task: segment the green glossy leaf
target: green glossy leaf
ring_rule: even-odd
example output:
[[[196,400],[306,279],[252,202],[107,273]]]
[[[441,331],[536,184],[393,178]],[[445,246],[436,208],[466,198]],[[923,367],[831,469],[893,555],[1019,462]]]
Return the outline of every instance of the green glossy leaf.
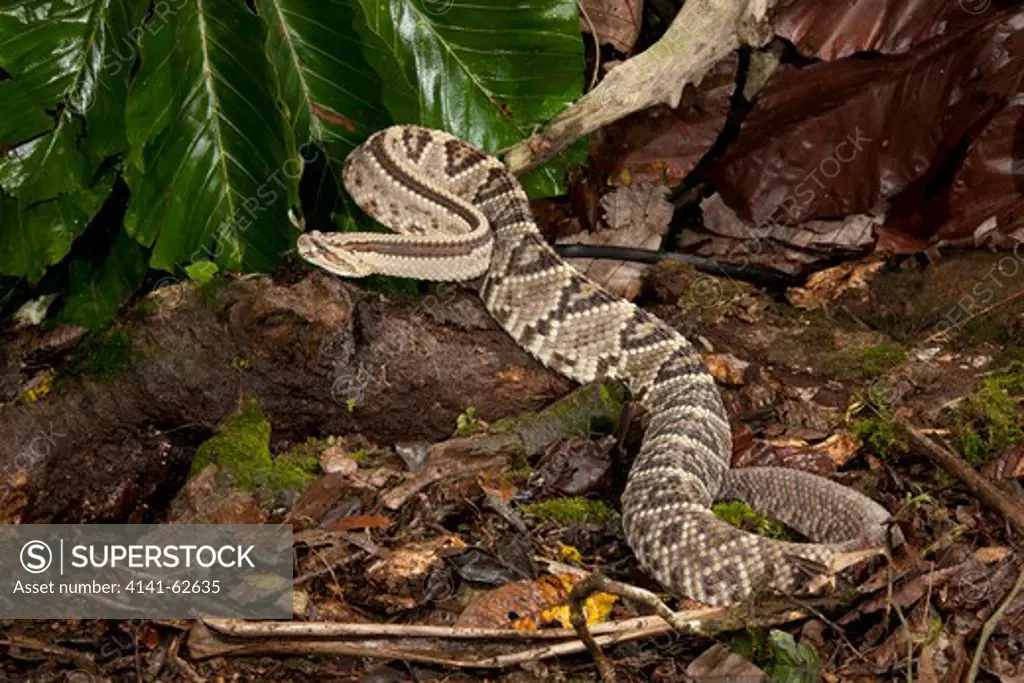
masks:
[[[121,151],[124,147],[123,110],[129,66],[115,56],[131,49],[129,30],[140,20],[149,0],[0,0],[0,66],[12,76],[0,84],[0,96],[4,103],[4,115],[0,120],[0,140],[14,145],[53,128],[54,120],[50,114],[63,104],[78,114],[86,114],[96,103],[101,103],[93,133],[104,152]]]
[[[772,629],[768,638],[768,645],[774,660],[770,666],[771,682],[776,683],[814,683],[820,679],[820,666],[817,654],[813,648],[806,644],[797,644],[792,635],[784,631]]]
[[[115,60],[116,53],[130,38],[130,29],[140,19],[148,3],[144,0],[78,0],[15,2],[0,0],[0,63],[12,76],[0,84],[0,96],[5,100],[4,116],[0,121],[0,139],[20,143],[0,159],[0,186],[5,194],[0,221],[0,272],[38,280],[49,266],[62,260],[110,192],[112,175],[95,184],[92,179],[105,158],[127,150],[123,113],[127,92],[128,67]]]
[[[189,277],[196,283],[202,285],[212,281],[219,271],[219,269],[215,263],[205,259],[196,262],[185,267],[185,270]]]
[[[12,150],[0,160],[0,185],[6,193],[19,199],[21,204],[27,207],[38,202],[55,198],[62,194],[85,189],[89,184],[91,173],[86,156],[80,152],[78,139],[82,132],[82,120],[64,113],[55,131],[51,134],[40,136]]]
[[[180,10],[166,17],[166,25],[156,31],[146,31],[141,40],[141,66],[130,91],[127,113],[128,133],[132,147],[126,177],[132,190],[126,229],[141,243],[154,246],[150,265],[167,271],[191,263],[210,253],[222,268],[267,271],[293,243],[293,231],[287,218],[289,189],[301,172],[302,160],[288,157],[285,122],[277,104],[275,87],[265,50],[266,34],[262,23],[240,0],[179,0]]]
[[[56,319],[61,322],[79,325],[91,330],[100,329],[110,323],[141,282],[147,272],[147,250],[126,233],[122,231],[102,264],[98,268],[85,261],[72,262],[70,266],[70,291]]]
[[[581,95],[584,66],[582,44],[575,1],[568,0],[360,0],[367,28],[376,36],[376,42],[367,41],[367,58],[387,83],[411,84],[418,96],[418,119],[406,120],[403,113],[394,112],[397,122],[414,122],[451,132],[494,154],[529,135],[536,126],[550,118]],[[563,192],[562,177],[568,158],[557,159],[522,180],[532,195],[557,194]]]
[[[19,199],[0,195],[0,274],[28,278],[35,282],[42,277],[47,267],[62,260],[70,250],[73,241],[83,233],[108,196],[114,181],[113,173],[107,173],[93,187],[69,192],[54,198],[26,206]]]
[[[294,144],[298,147],[314,141],[316,153],[327,152],[327,166],[319,166],[313,212],[328,214],[342,207],[349,214],[351,209],[345,202],[338,206],[338,198],[342,196],[339,180],[343,159],[371,133],[394,123],[385,99],[392,109],[409,112],[415,121],[416,102],[414,89],[401,82],[388,81],[387,88],[364,56],[364,40],[356,28],[361,27],[362,11],[352,0],[259,0],[260,13],[269,26],[267,46],[277,80],[279,97],[283,104]]]
[[[359,18],[359,9],[349,0],[260,0],[261,13],[269,26],[268,47],[291,128],[297,143],[335,141],[353,148],[373,132],[388,125],[392,120],[384,104],[381,80],[363,56],[362,39],[353,26],[353,21]],[[389,92],[403,91],[410,111],[414,105],[414,91],[399,84],[389,84]]]

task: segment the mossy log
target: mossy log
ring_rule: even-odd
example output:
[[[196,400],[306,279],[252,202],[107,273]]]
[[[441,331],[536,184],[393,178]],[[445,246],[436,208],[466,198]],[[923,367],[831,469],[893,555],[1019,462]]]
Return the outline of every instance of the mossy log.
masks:
[[[427,297],[382,296],[351,287],[325,274],[314,273],[293,284],[279,284],[262,277],[197,286],[177,284],[152,294],[108,342],[116,344],[116,355],[97,345],[76,359],[61,362],[56,390],[37,401],[0,408],[0,521],[51,522],[141,521],[155,519],[185,481],[196,447],[249,399],[256,398],[273,427],[273,441],[358,432],[381,446],[407,440],[441,440],[451,434],[458,415],[471,405],[479,418],[490,421],[535,410],[569,391],[571,384],[534,361],[494,324],[472,293],[451,288]]]

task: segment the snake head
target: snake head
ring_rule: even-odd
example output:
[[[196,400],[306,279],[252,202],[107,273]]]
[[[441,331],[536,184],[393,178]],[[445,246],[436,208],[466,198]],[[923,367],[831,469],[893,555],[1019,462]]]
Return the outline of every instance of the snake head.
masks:
[[[300,236],[297,243],[297,249],[300,256],[312,264],[336,275],[349,278],[359,278],[374,274],[376,270],[364,259],[358,251],[351,250],[346,248],[347,239],[351,236],[340,233],[322,233],[315,230]]]

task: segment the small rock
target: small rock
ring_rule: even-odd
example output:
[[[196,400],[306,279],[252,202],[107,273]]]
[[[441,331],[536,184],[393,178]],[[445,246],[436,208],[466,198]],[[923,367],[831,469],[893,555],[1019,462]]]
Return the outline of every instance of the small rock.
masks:
[[[358,463],[340,446],[334,445],[327,448],[321,452],[318,458],[321,469],[328,474],[353,474],[358,468]]]
[[[415,442],[406,442],[395,444],[395,451],[401,458],[410,472],[418,472],[422,469],[426,462],[430,452],[430,443],[422,441]]]

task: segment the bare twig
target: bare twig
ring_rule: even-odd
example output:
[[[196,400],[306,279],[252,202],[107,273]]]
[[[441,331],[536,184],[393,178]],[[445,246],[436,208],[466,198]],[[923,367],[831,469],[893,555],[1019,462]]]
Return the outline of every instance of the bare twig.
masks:
[[[587,590],[585,595],[581,597],[577,596],[576,588],[591,581],[597,575],[592,575],[575,586],[570,595],[570,620],[579,638],[595,661],[602,683],[614,683],[616,679],[614,668],[589,630],[584,609],[584,605],[586,598],[594,589]]]
[[[205,680],[178,654],[181,641],[181,636],[175,636],[171,643],[168,653],[168,659],[178,672],[193,683],[201,683]]]
[[[1015,583],[1004,600],[993,613],[983,626],[971,665],[966,679],[967,683],[973,683],[977,677],[985,647],[995,628],[1003,615],[1024,587],[1024,563],[1021,568]]]
[[[595,62],[590,84],[588,90],[593,90],[597,83],[601,64],[600,41],[597,30],[588,13],[584,4],[581,0],[577,0],[576,3],[581,15],[587,24],[593,39],[594,45]]]
[[[97,663],[88,655],[77,651],[30,637],[14,635],[0,641],[0,647],[7,646],[10,656],[15,656],[15,650],[27,650],[46,654],[62,660],[69,661],[80,670],[97,675],[103,675],[103,671]]]
[[[1005,495],[997,486],[970,467],[962,458],[948,450],[923,434],[919,430],[903,420],[897,419],[899,426],[924,453],[929,458],[946,469],[966,486],[984,503],[1004,516],[1019,533],[1024,533],[1024,508]]]
[[[479,460],[470,460],[461,462],[444,459],[440,459],[432,463],[406,481],[390,490],[382,497],[381,501],[385,508],[392,510],[398,509],[411,497],[434,483],[444,480],[458,479],[473,475],[483,470],[500,468],[506,464],[506,458],[501,456]]]
[[[995,309],[1019,298],[1024,295],[1024,287],[1014,293],[968,316],[964,319],[959,321],[952,327],[957,328],[962,327],[970,321],[988,313]],[[925,338],[921,344],[926,344],[949,335],[949,325]]]
[[[677,107],[687,84],[697,84],[712,67],[743,44],[764,45],[773,35],[766,25],[768,11],[776,0],[687,0],[662,38],[645,51],[611,70],[601,83],[549,123],[544,129],[512,148],[504,158],[513,173],[520,174],[552,158],[576,139],[630,114],[658,104]]]
[[[398,659],[458,667],[504,668],[522,663],[583,652],[587,648],[574,629],[549,629],[534,631],[464,628],[418,625],[315,622],[248,622],[236,620],[207,620],[197,625],[190,637],[190,650],[195,658],[263,654],[328,654]],[[760,617],[752,616],[745,610],[706,608],[681,612],[668,612],[667,616],[680,632],[707,636],[738,628],[776,625],[804,617],[806,613],[789,610]],[[589,628],[595,644],[600,647],[662,635],[673,631],[673,626],[659,616],[646,616],[619,622],[598,624]],[[647,603],[642,589],[627,586],[623,593]],[[459,640],[475,642],[472,651],[487,652],[476,656],[465,656],[467,649]]]

